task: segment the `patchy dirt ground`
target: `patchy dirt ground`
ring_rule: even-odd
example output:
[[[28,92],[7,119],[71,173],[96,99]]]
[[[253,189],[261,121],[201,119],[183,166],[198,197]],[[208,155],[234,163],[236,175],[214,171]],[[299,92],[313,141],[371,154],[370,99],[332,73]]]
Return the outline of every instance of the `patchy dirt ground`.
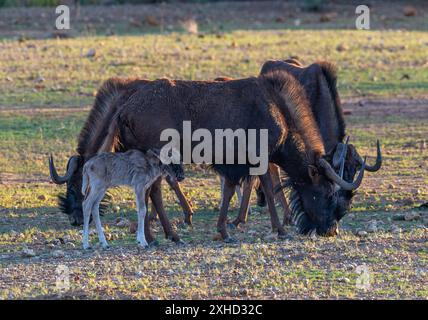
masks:
[[[417,207],[428,199],[427,175],[428,153],[425,140],[427,136],[428,104],[426,100],[369,100],[345,101],[344,106],[352,140],[363,153],[373,155],[375,137],[381,139],[384,152],[384,166],[379,174],[368,174],[356,199],[353,210],[343,221],[340,236],[331,239],[301,237],[289,226],[290,240],[280,241],[270,230],[269,218],[264,209],[252,206],[254,213],[244,227],[230,232],[240,241],[236,244],[226,244],[216,241],[215,221],[218,213],[219,181],[212,173],[197,167],[189,168],[184,186],[196,210],[193,229],[183,229],[179,227],[182,217],[176,200],[169,190],[164,190],[168,212],[186,245],[179,247],[164,239],[161,227],[154,223],[159,246],[146,250],[138,250],[133,235],[128,232],[127,220],[135,220],[135,206],[132,193],[127,189],[112,190],[113,206],[103,220],[112,249],[81,251],[81,230],[70,227],[66,218],[55,206],[55,196],[62,188],[47,183],[46,167],[41,167],[43,179],[28,179],[20,173],[0,176],[0,298],[142,298],[146,299],[181,298],[259,298],[263,299],[304,298],[391,298],[428,299],[428,228],[428,209],[421,210]],[[17,125],[15,118],[19,115],[36,122],[41,118],[51,121],[51,116],[65,122],[64,126],[68,128],[72,109],[59,115],[53,110],[39,110],[35,112],[18,111],[2,111],[3,115]],[[61,283],[67,283],[69,290],[62,290]],[[65,273],[68,282],[61,282]],[[118,219],[125,222],[121,228]],[[235,209],[228,216],[237,214]]]

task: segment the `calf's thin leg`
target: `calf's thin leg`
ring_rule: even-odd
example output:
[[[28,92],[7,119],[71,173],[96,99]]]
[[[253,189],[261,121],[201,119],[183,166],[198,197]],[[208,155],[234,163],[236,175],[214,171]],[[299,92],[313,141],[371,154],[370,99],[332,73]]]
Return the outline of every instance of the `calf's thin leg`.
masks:
[[[185,217],[184,222],[190,226],[192,225],[192,218],[194,213],[192,208],[189,202],[183,192],[180,186],[179,182],[174,179],[170,179],[172,178],[168,176],[167,175],[166,180],[170,186],[174,191],[179,201]]]
[[[280,223],[275,206],[272,182],[269,170],[268,172],[267,172],[263,175],[259,176],[260,180],[267,202],[271,218],[272,230],[274,231],[278,231],[278,234],[280,238],[286,237],[286,233],[283,227]]]
[[[99,240],[99,242],[103,248],[107,248],[108,246],[103,230],[100,218],[99,209],[100,202],[101,202],[105,194],[106,190],[98,190],[95,196],[95,200],[94,204],[92,208],[92,216],[94,220]]]
[[[83,249],[85,250],[89,249],[89,227],[90,217],[92,209],[93,204],[93,200],[91,196],[90,191],[85,197],[85,198],[82,205],[83,211],[84,220],[83,233]]]
[[[135,191],[137,203],[137,213],[138,219],[137,236],[137,240],[138,244],[142,247],[148,247],[148,243],[146,240],[144,228],[145,226],[145,221],[147,213],[146,200],[146,191],[144,187],[140,185],[139,185],[135,187]]]

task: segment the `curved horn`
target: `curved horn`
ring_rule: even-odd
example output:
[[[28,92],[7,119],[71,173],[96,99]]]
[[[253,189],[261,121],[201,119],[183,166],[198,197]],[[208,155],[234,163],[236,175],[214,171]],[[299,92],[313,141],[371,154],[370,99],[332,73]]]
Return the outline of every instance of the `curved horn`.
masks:
[[[63,176],[59,176],[55,167],[52,154],[51,154],[49,158],[49,165],[50,175],[53,182],[57,184],[63,184],[69,180],[76,169],[77,169],[78,165],[78,156],[72,156],[69,160],[67,166],[67,171],[65,175]]]
[[[372,166],[368,165],[365,166],[365,170],[370,172],[374,172],[378,171],[381,167],[382,163],[382,156],[381,152],[380,143],[378,139],[377,142],[377,154],[376,161],[375,165]],[[357,158],[357,160],[361,165],[363,162],[363,161],[359,155]]]
[[[334,182],[343,189],[346,190],[353,190],[357,189],[360,185],[363,179],[366,159],[364,159],[362,166],[362,167],[357,178],[351,183],[348,182],[344,180],[339,176],[325,159],[321,159],[320,161],[319,159],[319,165],[323,168],[324,168],[326,176]]]
[[[340,178],[343,179],[343,176],[345,163],[347,152],[347,151],[349,140],[350,137],[348,136],[345,143],[343,150],[342,159],[340,167],[339,174]]]

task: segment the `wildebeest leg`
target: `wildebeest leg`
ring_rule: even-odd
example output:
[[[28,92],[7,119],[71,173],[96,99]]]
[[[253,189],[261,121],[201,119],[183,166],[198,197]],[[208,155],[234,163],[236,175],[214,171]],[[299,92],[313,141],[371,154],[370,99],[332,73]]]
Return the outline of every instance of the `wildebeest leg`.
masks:
[[[156,242],[155,238],[152,233],[150,226],[150,222],[149,215],[146,215],[145,217],[144,230],[146,241],[150,244],[155,244]],[[148,206],[148,202],[149,196],[151,189],[149,188],[145,193],[145,203],[146,207]],[[152,206],[153,208],[153,204],[152,202]]]
[[[165,233],[166,238],[170,239],[175,242],[180,242],[179,236],[174,232],[164,209],[162,198],[161,185],[162,177],[155,181],[151,187],[150,196],[152,202],[155,208],[158,213],[159,218]]]
[[[282,190],[275,195],[276,200],[281,203],[281,205],[283,209],[283,226],[286,225],[290,225],[291,223],[291,212],[288,205],[287,201]],[[272,179],[272,183],[274,187],[280,184],[280,176],[279,167],[274,164],[269,164],[269,170],[271,174]]]
[[[149,215],[149,221],[157,221],[158,217],[158,213],[157,213],[155,208],[154,207],[153,203],[151,203],[151,207],[148,217]]]
[[[233,239],[228,235],[227,230],[227,215],[230,202],[230,201],[232,197],[235,192],[235,185],[228,180],[229,179],[224,179],[224,184],[222,200],[222,205],[220,209],[220,213],[217,225],[217,230],[221,235],[222,239],[227,242],[229,241],[233,241]]]
[[[285,237],[286,233],[283,227],[280,223],[275,206],[272,181],[269,170],[268,172],[263,175],[259,176],[260,180],[267,202],[269,210],[271,217],[272,231],[276,231],[277,229],[279,237]]]
[[[238,204],[241,206],[243,195],[242,197],[242,192],[243,186],[238,185],[236,186],[235,187],[235,192],[237,196],[238,200]],[[223,201],[224,197],[223,198],[224,188],[225,178],[223,177],[221,177],[221,199],[219,207],[220,210],[222,205],[223,205]],[[249,212],[251,213],[251,208],[249,208]]]
[[[240,208],[239,213],[236,219],[232,222],[235,227],[236,227],[241,223],[246,223],[249,211],[249,202],[251,195],[252,190],[255,182],[255,178],[251,177],[250,178],[245,180],[242,187],[243,189],[243,194],[242,199],[240,203]]]
[[[93,199],[91,194],[91,190],[90,192],[86,195],[82,205],[83,211],[83,218],[84,222],[83,231],[83,249],[85,250],[89,248],[89,228],[90,218],[92,210],[93,204]]]
[[[238,203],[240,207],[241,207],[243,196],[243,192],[245,183],[244,181],[241,187],[241,185],[237,185],[235,188],[235,192],[237,196],[238,200]],[[251,209],[247,204],[247,209],[246,214],[251,214]]]
[[[147,241],[146,241],[144,229],[147,210],[146,201],[146,191],[143,186],[138,185],[137,187],[136,185],[135,191],[137,203],[138,224],[137,231],[137,241],[140,247],[147,247],[148,245]]]
[[[108,246],[103,230],[100,218],[99,209],[100,202],[101,202],[105,194],[106,190],[98,190],[94,198],[96,199],[92,208],[92,216],[94,220],[99,240],[99,242],[103,248],[107,248]]]
[[[180,186],[179,182],[174,179],[172,179],[168,176],[167,175],[166,180],[170,186],[174,191],[179,201],[183,211],[185,218],[184,222],[188,225],[192,226],[192,217],[194,212],[189,202],[183,192]]]
[[[260,181],[259,180],[256,186],[255,186],[257,197],[257,205],[260,207],[265,207],[266,205],[266,201],[265,196],[261,187]]]

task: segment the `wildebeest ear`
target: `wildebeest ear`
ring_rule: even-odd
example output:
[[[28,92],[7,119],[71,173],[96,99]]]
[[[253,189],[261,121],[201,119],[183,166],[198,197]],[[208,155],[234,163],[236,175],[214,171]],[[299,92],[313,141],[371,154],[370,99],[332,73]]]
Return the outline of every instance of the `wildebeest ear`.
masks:
[[[319,174],[318,169],[313,165],[309,165],[308,168],[308,173],[311,179],[313,180],[317,178]]]

